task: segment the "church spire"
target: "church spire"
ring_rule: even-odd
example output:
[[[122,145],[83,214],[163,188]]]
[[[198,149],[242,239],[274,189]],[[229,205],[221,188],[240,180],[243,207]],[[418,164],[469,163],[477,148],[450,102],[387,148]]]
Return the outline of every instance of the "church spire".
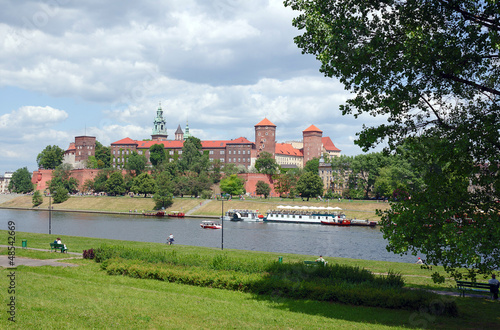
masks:
[[[184,136],[184,140],[185,140],[189,137],[191,136],[189,131],[188,120],[186,120],[186,126]]]
[[[167,134],[166,122],[163,116],[163,111],[161,107],[161,102],[159,102],[159,106],[158,106],[156,118],[154,120],[153,125],[152,136],[152,140],[167,140],[168,135]]]

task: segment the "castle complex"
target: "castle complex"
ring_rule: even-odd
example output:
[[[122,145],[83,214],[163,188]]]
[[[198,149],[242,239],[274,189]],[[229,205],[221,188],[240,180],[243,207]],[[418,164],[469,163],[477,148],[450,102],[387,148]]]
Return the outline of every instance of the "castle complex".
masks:
[[[331,157],[340,156],[340,150],[335,146],[330,138],[322,136],[323,132],[315,126],[311,125],[303,131],[303,140],[299,142],[276,143],[276,126],[266,118],[255,125],[255,142],[248,141],[244,136],[231,140],[209,140],[201,141],[203,151],[208,151],[210,161],[218,160],[222,163],[239,165],[249,168],[254,166],[256,160],[262,152],[267,152],[273,156],[279,165],[286,168],[297,167],[302,168],[310,159],[319,158],[326,153]],[[157,115],[154,120],[151,140],[135,140],[127,138],[111,143],[111,159],[113,168],[123,168],[126,164],[129,155],[134,152],[145,156],[149,164],[149,148],[155,144],[162,144],[170,157],[176,155],[182,158],[182,149],[184,141],[189,136],[189,129],[187,125],[185,134],[179,124],[173,140],[168,140],[166,125],[161,105],[157,108]]]

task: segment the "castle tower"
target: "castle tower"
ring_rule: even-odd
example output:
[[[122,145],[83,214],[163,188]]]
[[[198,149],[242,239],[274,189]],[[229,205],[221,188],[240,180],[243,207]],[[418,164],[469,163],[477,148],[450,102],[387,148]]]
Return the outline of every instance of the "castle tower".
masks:
[[[255,143],[257,151],[257,159],[263,150],[264,151],[270,153],[275,158],[276,138],[276,126],[266,118],[262,120],[262,121],[255,125]]]
[[[314,158],[321,158],[322,142],[322,134],[323,132],[313,125],[312,125],[303,131],[303,165],[305,166],[308,161]]]
[[[182,130],[180,125],[178,125],[178,127],[175,133],[175,140],[178,141],[183,141],[184,139],[184,134]]]
[[[162,141],[167,140],[168,134],[167,136],[166,122],[164,118],[163,117],[163,111],[161,107],[161,102],[157,110],[157,115],[153,122],[154,126],[152,132],[152,140],[155,141]]]

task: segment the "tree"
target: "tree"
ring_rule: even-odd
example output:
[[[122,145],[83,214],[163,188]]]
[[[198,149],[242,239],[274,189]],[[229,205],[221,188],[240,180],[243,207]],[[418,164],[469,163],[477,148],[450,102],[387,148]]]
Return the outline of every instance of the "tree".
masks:
[[[128,158],[128,161],[126,165],[127,170],[130,172],[134,171],[136,176],[140,174],[143,170],[144,171],[146,164],[147,161],[144,155],[140,155],[136,152],[134,150]]]
[[[31,181],[31,175],[27,168],[28,167],[24,167],[16,170],[13,174],[8,186],[8,190],[17,193],[27,193],[33,191],[33,185]]]
[[[173,203],[173,184],[172,179],[168,172],[161,172],[156,178],[155,183],[157,188],[153,198],[155,202],[155,209],[162,209],[170,207]]]
[[[95,150],[95,158],[97,162],[97,167],[95,168],[107,168],[111,167],[111,148],[109,147],[103,146],[100,142],[96,141]]]
[[[167,156],[163,145],[161,144],[155,144],[150,147],[149,151],[150,157],[150,161],[153,166],[156,166],[161,163],[165,161],[166,157]]]
[[[260,195],[264,195],[264,198],[268,199],[266,198],[269,196],[271,189],[269,185],[263,181],[259,180],[256,185],[256,194]]]
[[[227,193],[231,195],[239,195],[243,194],[244,188],[244,180],[236,175],[237,174],[234,174],[221,180],[220,184],[220,188],[222,192]]]
[[[264,151],[260,153],[259,157],[256,161],[255,163],[255,167],[259,173],[269,174],[271,175],[276,173],[279,167],[272,155],[272,154],[269,153]]]
[[[308,202],[310,197],[315,197],[323,195],[323,184],[322,180],[318,174],[310,172],[305,172],[300,178],[297,183],[297,191],[301,196],[303,198],[307,198]]]
[[[179,162],[179,166],[182,171],[186,171],[191,170],[194,166],[203,161],[202,148],[201,140],[195,137],[191,136],[184,141],[182,152],[182,157]],[[195,172],[200,173],[202,170],[198,168]],[[207,166],[205,169],[206,171],[208,169],[208,163],[204,162]]]
[[[332,168],[332,172],[333,182],[339,191],[341,187],[341,195],[345,197],[344,194],[345,190],[348,188],[348,184],[349,180],[348,179],[350,173],[351,165],[354,158],[349,156],[341,155],[337,157],[332,157],[329,161]]]
[[[69,199],[68,190],[61,186],[58,186],[55,191],[53,199],[53,202],[56,204],[61,203]]]
[[[280,194],[281,197],[288,195],[293,198],[295,197],[295,193],[294,189],[296,186],[298,180],[303,173],[302,169],[292,169],[287,171],[283,173],[273,175],[273,183],[275,191]]]
[[[43,203],[43,199],[42,195],[39,190],[36,190],[33,195],[32,200],[33,207],[35,207],[41,205]]]
[[[64,154],[64,150],[55,145],[51,146],[49,144],[43,151],[39,153],[36,160],[39,168],[50,169],[54,169],[62,163]]]
[[[156,189],[156,184],[154,179],[147,173],[142,173],[134,178],[131,190],[132,191],[137,194],[144,194],[144,197],[147,197],[147,194],[151,194],[155,193]]]
[[[319,160],[318,158],[314,158],[310,160],[309,160],[304,167],[305,172],[319,173]]]
[[[58,166],[52,173],[52,178],[48,183],[49,189],[52,193],[56,192],[59,187],[66,189],[67,193],[74,193],[78,191],[78,187],[79,183],[77,179],[71,177],[71,165],[67,164],[62,164]]]
[[[121,195],[125,193],[126,191],[124,184],[124,180],[122,174],[119,172],[113,172],[107,180],[105,185],[107,193],[114,196],[115,195]]]
[[[405,142],[415,155],[413,165],[422,175],[423,190],[410,187],[387,212],[382,213],[382,230],[389,243],[388,249],[397,253],[424,253],[428,264],[441,264],[457,278],[461,274],[454,271],[460,267],[467,267],[469,278],[479,274],[487,274],[500,267],[500,251],[497,246],[500,234],[494,225],[500,221],[500,167],[500,72],[499,59],[500,27],[498,3],[494,1],[422,1],[353,1],[286,0],[285,5],[301,12],[292,24],[305,32],[294,40],[304,53],[314,54],[321,62],[321,70],[327,77],[337,77],[355,96],[340,108],[344,114],[386,116],[387,123],[372,127],[365,127],[355,142],[366,150],[381,141],[387,141],[390,150]]]

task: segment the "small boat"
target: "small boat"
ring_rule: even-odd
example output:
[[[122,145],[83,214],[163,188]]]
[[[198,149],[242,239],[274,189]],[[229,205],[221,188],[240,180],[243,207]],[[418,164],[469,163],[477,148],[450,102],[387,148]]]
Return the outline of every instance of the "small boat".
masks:
[[[152,211],[150,212],[144,212],[143,215],[146,216],[154,216],[161,217],[165,216],[165,212],[163,211]]]
[[[377,222],[375,221],[364,220],[358,219],[351,219],[350,221],[352,226],[369,226],[373,227],[377,225]]]
[[[201,228],[206,229],[220,229],[222,228],[221,224],[211,221],[202,221],[201,225],[200,223]]]
[[[185,213],[180,211],[172,211],[167,215],[170,217],[179,217],[181,218],[185,216]]]
[[[222,218],[223,220],[228,221],[228,220],[233,221],[261,221],[263,220],[263,216],[259,214],[257,210],[230,210],[226,212],[226,213]]]

